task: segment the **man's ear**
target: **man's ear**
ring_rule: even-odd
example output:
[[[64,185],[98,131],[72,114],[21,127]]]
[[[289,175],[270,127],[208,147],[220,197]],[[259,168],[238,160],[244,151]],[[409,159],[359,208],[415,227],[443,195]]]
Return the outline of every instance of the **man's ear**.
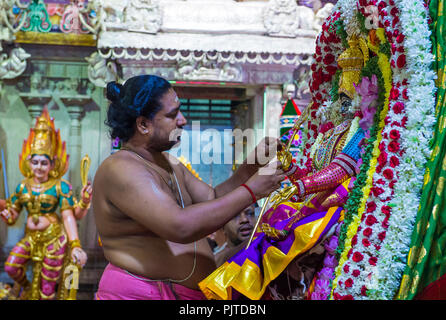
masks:
[[[150,120],[143,116],[139,116],[136,120],[136,128],[140,134],[145,135],[149,133],[151,125],[151,121]]]

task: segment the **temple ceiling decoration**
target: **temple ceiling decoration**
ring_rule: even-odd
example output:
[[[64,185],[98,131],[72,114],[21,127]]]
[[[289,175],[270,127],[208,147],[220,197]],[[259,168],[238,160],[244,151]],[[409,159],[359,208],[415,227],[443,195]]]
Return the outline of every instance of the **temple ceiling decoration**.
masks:
[[[249,1],[245,2],[229,0],[88,0],[34,0],[24,3],[17,0],[4,0],[0,5],[0,24],[2,28],[0,35],[0,79],[16,78],[26,69],[26,61],[31,56],[17,46],[21,44],[46,44],[96,47],[97,51],[87,58],[89,78],[95,86],[104,87],[107,82],[143,73],[157,74],[171,80],[196,80],[219,81],[250,84],[281,83],[293,81],[293,70],[298,66],[310,66],[315,48],[314,40],[321,27],[322,21],[331,12],[332,4],[328,3],[317,11],[294,0]]]

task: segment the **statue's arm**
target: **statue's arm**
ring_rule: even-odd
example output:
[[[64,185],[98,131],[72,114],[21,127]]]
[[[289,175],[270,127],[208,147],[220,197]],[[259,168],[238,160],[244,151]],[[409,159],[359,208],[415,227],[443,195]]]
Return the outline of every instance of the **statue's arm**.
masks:
[[[14,194],[7,200],[0,200],[0,215],[3,219],[9,225],[13,225],[18,218],[22,209],[22,206],[19,199],[23,188],[23,184],[19,184],[16,189]]]
[[[92,186],[90,181],[88,181],[86,185],[82,188],[81,193],[80,199],[76,204],[74,210],[74,216],[77,220],[81,220],[87,213],[90,207],[91,198],[92,192]]]
[[[357,162],[360,158],[361,144],[364,137],[364,132],[360,127],[358,130],[339,155],[337,155],[333,161],[325,168],[310,176],[305,177],[293,182],[298,188],[298,195],[301,197],[311,194],[335,188],[346,180],[354,175],[357,164]]]

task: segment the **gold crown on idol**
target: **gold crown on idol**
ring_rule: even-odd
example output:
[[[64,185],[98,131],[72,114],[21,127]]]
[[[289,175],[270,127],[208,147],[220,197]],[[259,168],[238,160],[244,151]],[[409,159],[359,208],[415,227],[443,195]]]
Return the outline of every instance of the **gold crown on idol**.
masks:
[[[52,120],[49,116],[47,109],[45,108],[40,117],[37,118],[35,128],[31,129],[34,133],[31,144],[31,155],[47,155],[50,159],[54,159],[56,143],[54,125]]]
[[[368,48],[365,40],[354,35],[348,41],[349,47],[339,56],[337,61],[339,66],[342,70],[342,73],[339,80],[339,85],[338,94],[343,93],[347,95],[352,100],[356,91],[353,84],[359,84],[361,71],[365,63],[369,60]]]
[[[65,142],[62,141],[60,135],[60,131],[55,129],[54,120],[50,116],[47,108],[45,107],[42,112],[42,113],[36,120],[34,128],[31,128],[28,138],[23,141],[22,152],[19,157],[19,166],[22,173],[25,177],[31,177],[32,173],[27,160],[34,155],[47,155],[54,163],[54,169],[50,171],[51,178],[60,178],[65,174],[68,169],[68,163],[69,157],[66,152],[66,147]]]

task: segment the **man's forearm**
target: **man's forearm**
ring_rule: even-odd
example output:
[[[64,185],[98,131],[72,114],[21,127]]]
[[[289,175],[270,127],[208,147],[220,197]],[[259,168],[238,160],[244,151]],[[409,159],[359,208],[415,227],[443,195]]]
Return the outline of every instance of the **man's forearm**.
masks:
[[[189,243],[201,239],[222,227],[231,219],[241,211],[252,203],[252,199],[250,194],[245,188],[238,186],[223,196],[210,201],[195,204],[185,207],[180,214],[176,215],[177,220],[175,226],[169,229],[175,231],[170,235],[173,237],[166,237],[171,241],[182,243]]]
[[[255,174],[258,169],[258,166],[251,164],[247,164],[244,162],[234,173],[231,177],[214,188],[215,192],[215,199],[225,195],[247,181],[251,176]]]

